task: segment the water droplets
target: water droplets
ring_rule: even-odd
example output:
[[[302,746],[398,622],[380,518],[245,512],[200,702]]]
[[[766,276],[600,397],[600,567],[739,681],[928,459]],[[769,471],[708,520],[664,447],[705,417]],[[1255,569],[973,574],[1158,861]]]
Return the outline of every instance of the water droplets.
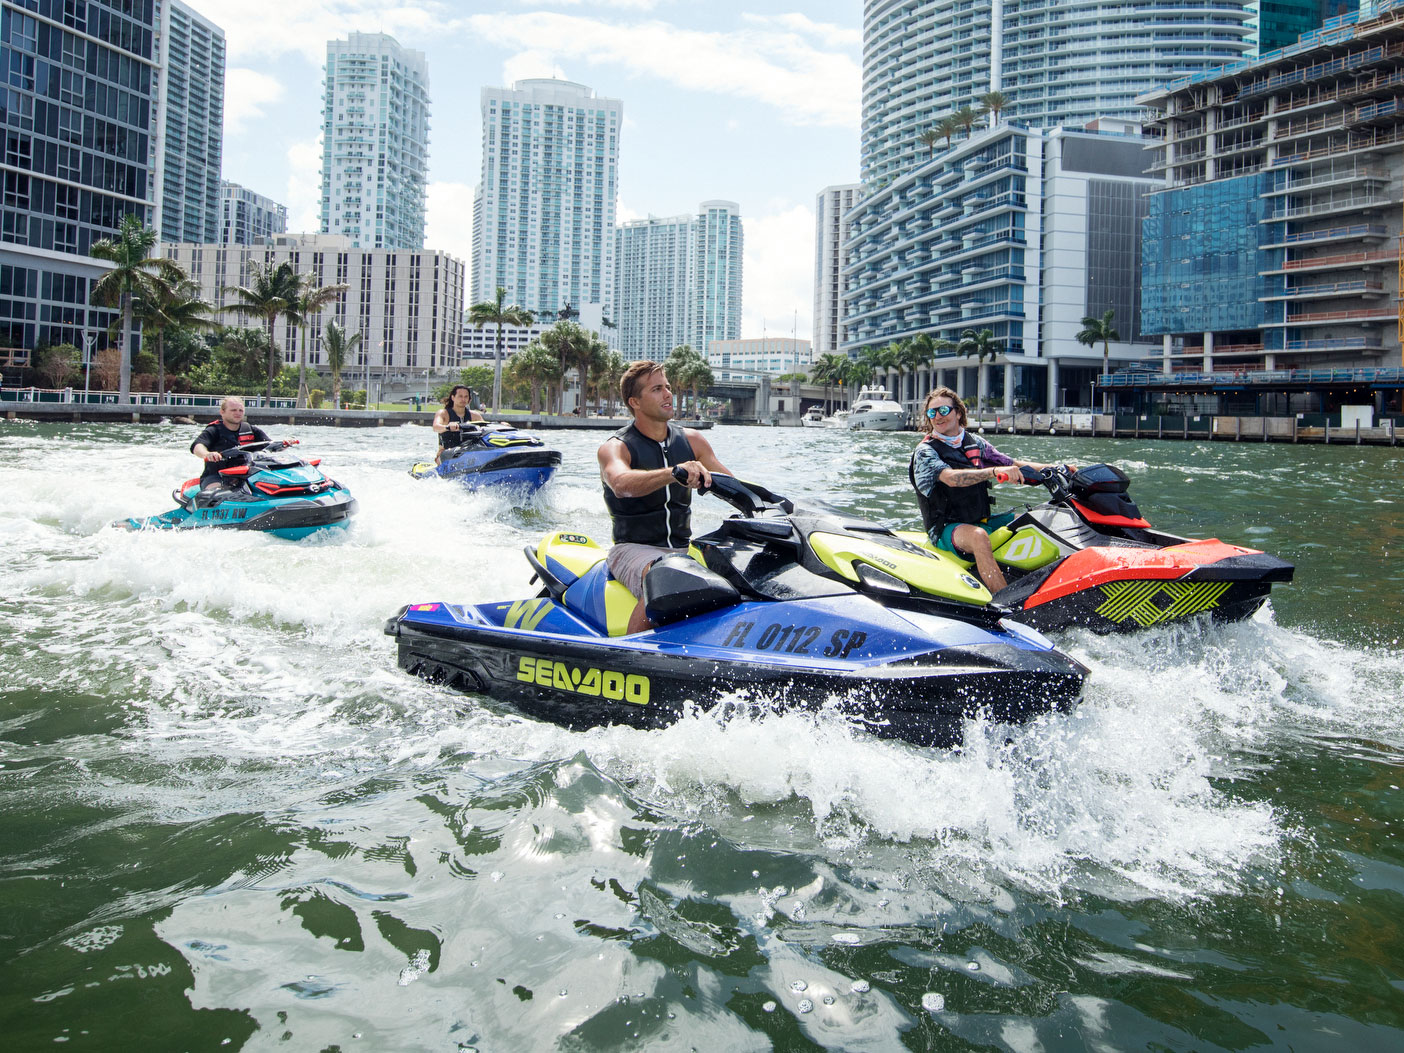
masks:
[[[938,1013],[944,1011],[946,1002],[944,994],[937,992],[927,992],[922,995],[921,1002],[922,1008],[927,1011],[933,1013]]]

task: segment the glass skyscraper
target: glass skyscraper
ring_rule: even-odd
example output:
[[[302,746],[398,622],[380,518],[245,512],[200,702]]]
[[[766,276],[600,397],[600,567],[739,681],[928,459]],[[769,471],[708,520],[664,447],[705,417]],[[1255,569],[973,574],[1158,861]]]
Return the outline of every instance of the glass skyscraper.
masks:
[[[743,242],[742,222],[737,203],[725,201],[707,201],[700,205],[696,223],[693,252],[691,346],[705,357],[713,340],[737,340],[740,335],[742,299]]]
[[[155,142],[155,214],[152,222],[162,241],[205,242],[219,240],[220,187],[226,57],[224,31],[179,0],[160,0],[156,97],[157,132]]]
[[[384,34],[356,32],[344,40],[328,41],[324,91],[321,232],[346,235],[356,248],[420,249],[424,243],[430,104],[428,68],[424,53],[401,47],[394,38]]]
[[[473,207],[472,303],[493,299],[498,286],[506,290],[507,303],[550,315],[569,305],[586,319],[614,302],[616,213],[622,102],[597,96],[585,85],[553,78],[519,81],[510,88],[487,87],[482,90],[482,172]]]
[[[743,234],[739,205],[728,201],[703,201],[695,215],[633,221],[622,224],[617,231],[615,301],[612,318],[617,328],[619,348],[627,360],[645,359],[664,360],[675,346],[686,343],[705,356],[712,341],[739,339],[741,318]]]
[[[1102,0],[869,0],[865,5],[860,173],[864,185],[880,185],[926,159],[929,150],[916,137],[962,106],[979,110],[981,97],[994,90],[1007,97],[999,118],[1034,127],[1081,125],[1102,117],[1138,121],[1142,111],[1135,98],[1180,74],[1207,69],[1242,57],[1251,49],[1250,5],[1241,0],[1198,0],[1193,5],[1180,2],[1109,3]]]
[[[70,2],[66,0],[0,0],[0,66],[7,70],[8,83],[0,93],[0,122],[4,127],[4,152],[0,162],[4,198],[0,198],[0,339],[10,362],[17,365],[13,349],[31,349],[38,343],[66,342],[84,348],[84,336],[92,336],[96,347],[105,346],[112,312],[88,306],[90,285],[105,269],[87,255],[93,241],[114,236],[124,215],[150,220],[156,10],[152,0]]]

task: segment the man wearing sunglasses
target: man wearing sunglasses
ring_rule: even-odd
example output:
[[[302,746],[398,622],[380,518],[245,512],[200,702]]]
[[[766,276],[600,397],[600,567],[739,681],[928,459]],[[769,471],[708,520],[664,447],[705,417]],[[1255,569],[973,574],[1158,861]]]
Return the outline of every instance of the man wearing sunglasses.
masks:
[[[1007,582],[993,555],[989,534],[1011,521],[1018,513],[993,514],[992,484],[1037,481],[1035,473],[1049,465],[1011,459],[981,437],[967,432],[967,409],[956,392],[946,387],[937,387],[927,396],[921,425],[927,436],[920,442],[909,463],[909,474],[928,535],[936,547],[975,562],[979,576],[992,594],[1004,588]],[[1032,480],[1025,480],[1024,467],[1031,470]]]

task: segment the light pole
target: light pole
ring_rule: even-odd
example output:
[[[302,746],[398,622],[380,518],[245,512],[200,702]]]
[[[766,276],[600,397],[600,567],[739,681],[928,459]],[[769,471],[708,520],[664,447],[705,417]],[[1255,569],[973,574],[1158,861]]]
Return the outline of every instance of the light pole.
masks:
[[[90,334],[85,331],[83,339],[85,351],[85,378],[84,405],[87,405],[89,400],[89,387],[92,353],[92,349],[96,339],[96,334]]]

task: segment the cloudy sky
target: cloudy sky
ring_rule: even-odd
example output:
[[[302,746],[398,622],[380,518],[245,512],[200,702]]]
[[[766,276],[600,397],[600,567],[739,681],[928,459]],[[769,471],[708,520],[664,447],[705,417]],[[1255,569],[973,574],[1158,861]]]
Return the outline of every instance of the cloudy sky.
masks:
[[[619,219],[690,214],[703,199],[727,199],[741,204],[746,238],[743,336],[811,334],[814,200],[821,187],[857,178],[860,81],[860,4],[852,0],[479,0],[186,0],[225,31],[228,48],[223,176],[287,205],[291,231],[318,229],[322,74],[326,42],[352,31],[382,32],[427,55],[432,100],[427,245],[469,259],[472,189],[480,177],[480,89],[544,75],[568,78],[623,102]]]

